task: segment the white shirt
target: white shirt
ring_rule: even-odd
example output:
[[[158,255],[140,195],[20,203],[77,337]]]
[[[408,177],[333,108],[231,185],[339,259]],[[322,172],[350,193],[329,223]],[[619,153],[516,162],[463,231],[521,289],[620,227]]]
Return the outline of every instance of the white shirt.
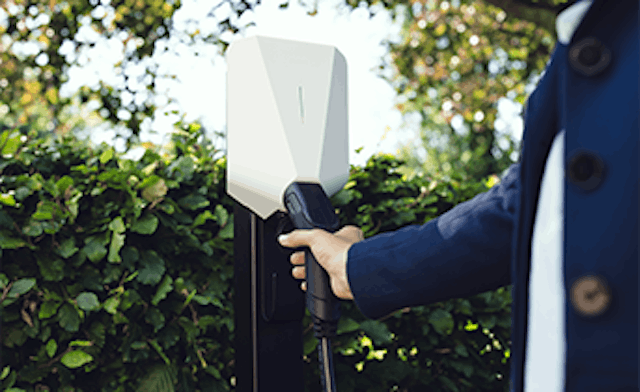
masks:
[[[565,290],[563,276],[564,182],[564,162],[565,130],[563,129],[556,137],[549,153],[542,181],[532,238],[531,263],[529,286],[528,320],[524,379],[524,392],[565,392],[566,333],[565,328]],[[559,14],[556,20],[556,29],[559,42],[566,46],[591,5],[592,0],[586,0],[575,4]]]

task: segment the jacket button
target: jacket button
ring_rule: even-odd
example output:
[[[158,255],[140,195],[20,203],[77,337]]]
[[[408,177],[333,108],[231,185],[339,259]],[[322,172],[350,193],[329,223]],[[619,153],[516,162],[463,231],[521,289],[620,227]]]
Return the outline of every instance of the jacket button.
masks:
[[[611,52],[597,39],[590,37],[579,41],[572,46],[569,51],[569,58],[572,68],[577,72],[584,76],[591,77],[598,75],[607,68],[611,61]]]
[[[580,315],[586,317],[593,317],[601,315],[609,308],[611,301],[611,293],[606,281],[600,276],[589,275],[581,277],[574,281],[571,287],[571,300],[574,310]]]
[[[598,187],[601,183],[604,177],[605,167],[603,160],[595,153],[587,151],[577,151],[571,158],[567,166],[567,176],[570,182],[585,191],[591,191]]]

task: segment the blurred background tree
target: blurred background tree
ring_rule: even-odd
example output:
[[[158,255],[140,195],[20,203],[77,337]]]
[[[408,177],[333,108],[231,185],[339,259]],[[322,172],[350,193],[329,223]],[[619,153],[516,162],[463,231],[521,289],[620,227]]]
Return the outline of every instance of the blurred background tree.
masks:
[[[493,174],[500,175],[519,158],[523,126],[520,118],[507,120],[497,117],[498,105],[515,106],[521,113],[527,97],[543,73],[556,41],[555,22],[557,15],[576,1],[540,0],[536,1],[492,0],[478,1],[456,0],[419,0],[415,1],[382,1],[387,9],[396,9],[398,4],[405,17],[402,32],[402,41],[398,44],[386,43],[392,62],[392,76],[381,76],[392,84],[398,95],[396,108],[403,114],[405,121],[417,134],[417,142],[406,143],[396,155],[407,162],[400,172],[410,177],[420,174],[447,180],[479,181]],[[357,7],[358,1],[346,0],[351,7]],[[367,0],[371,5],[379,2]]]
[[[157,44],[162,40],[169,39],[173,15],[181,5],[179,0],[9,0],[0,4],[0,115],[7,126],[26,125],[41,132],[54,132],[60,134],[80,130],[104,121],[125,127],[130,131],[125,144],[130,147],[137,142],[143,120],[153,115],[155,108],[156,87],[163,78],[176,78],[163,71],[152,57],[156,53],[176,49]],[[123,58],[115,65],[117,79],[108,81],[91,79],[74,94],[63,91],[62,87],[69,77],[69,70],[75,67],[83,67],[87,62],[87,55],[99,37],[107,39],[111,55]],[[209,31],[188,31],[173,37],[175,44],[191,45],[202,42],[210,43],[224,51],[229,43],[221,39],[225,33],[235,34],[242,28],[250,26],[235,26],[228,19],[216,22]],[[221,6],[230,6],[238,16],[255,6],[255,2],[226,0],[211,5],[211,12]]]
[[[434,177],[455,178],[464,181],[480,180],[491,174],[500,174],[518,158],[522,128],[509,130],[505,121],[497,118],[497,106],[506,97],[522,105],[530,91],[524,87],[538,80],[555,44],[555,16],[574,1],[546,0],[454,0],[450,1],[432,0],[345,0],[345,4],[353,10],[364,2],[369,7],[379,5],[390,11],[394,21],[400,13],[405,17],[400,44],[386,43],[392,63],[381,62],[380,69],[390,66],[394,75],[379,75],[393,85],[398,94],[397,109],[407,118],[420,118],[416,130],[420,143],[409,143],[400,150],[399,157],[407,162],[402,171],[409,176],[424,173]],[[137,144],[142,122],[153,115],[156,105],[156,93],[165,78],[176,78],[159,67],[153,56],[164,51],[175,50],[178,43],[189,45],[206,42],[224,53],[233,35],[251,25],[234,26],[229,19],[212,22],[209,30],[189,29],[176,36],[169,37],[174,14],[182,5],[179,0],[8,0],[0,5],[0,120],[6,126],[26,126],[39,132],[76,132],[103,122],[124,127],[131,132],[125,136],[127,148]],[[117,78],[107,81],[95,78],[74,93],[63,90],[70,70],[87,64],[87,54],[95,44],[98,36],[109,40],[110,54],[123,59],[115,64]],[[210,3],[210,12],[221,6],[230,7],[238,16],[258,5],[261,1],[224,0]],[[318,11],[316,2],[306,4],[312,16]],[[288,2],[280,5],[285,13]],[[169,44],[160,42],[170,38]]]

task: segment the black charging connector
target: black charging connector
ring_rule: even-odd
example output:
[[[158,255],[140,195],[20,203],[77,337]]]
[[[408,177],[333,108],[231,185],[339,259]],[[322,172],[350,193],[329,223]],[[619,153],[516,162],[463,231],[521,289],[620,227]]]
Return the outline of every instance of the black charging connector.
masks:
[[[305,264],[307,288],[306,298],[307,306],[312,317],[314,325],[314,336],[319,339],[318,351],[323,391],[330,392],[336,392],[330,339],[335,336],[340,313],[340,302],[331,289],[328,273],[320,266],[310,250],[305,248]],[[315,183],[295,182],[287,187],[284,194],[284,203],[295,229],[321,229],[332,233],[338,231],[340,223],[328,197],[320,185]]]

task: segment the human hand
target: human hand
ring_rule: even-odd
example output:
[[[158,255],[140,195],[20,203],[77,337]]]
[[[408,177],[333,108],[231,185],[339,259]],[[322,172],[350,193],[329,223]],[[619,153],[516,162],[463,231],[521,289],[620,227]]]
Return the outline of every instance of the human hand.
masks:
[[[297,229],[288,234],[284,240],[278,239],[281,245],[288,248],[309,247],[312,253],[319,264],[328,274],[331,288],[335,296],[342,299],[353,300],[353,295],[349,287],[346,268],[346,253],[353,244],[365,240],[362,230],[355,226],[348,225],[333,234],[321,229]],[[292,268],[292,276],[297,279],[306,279],[304,251],[292,253],[290,261],[293,265],[302,265]],[[302,281],[301,289],[306,292],[306,281]]]

